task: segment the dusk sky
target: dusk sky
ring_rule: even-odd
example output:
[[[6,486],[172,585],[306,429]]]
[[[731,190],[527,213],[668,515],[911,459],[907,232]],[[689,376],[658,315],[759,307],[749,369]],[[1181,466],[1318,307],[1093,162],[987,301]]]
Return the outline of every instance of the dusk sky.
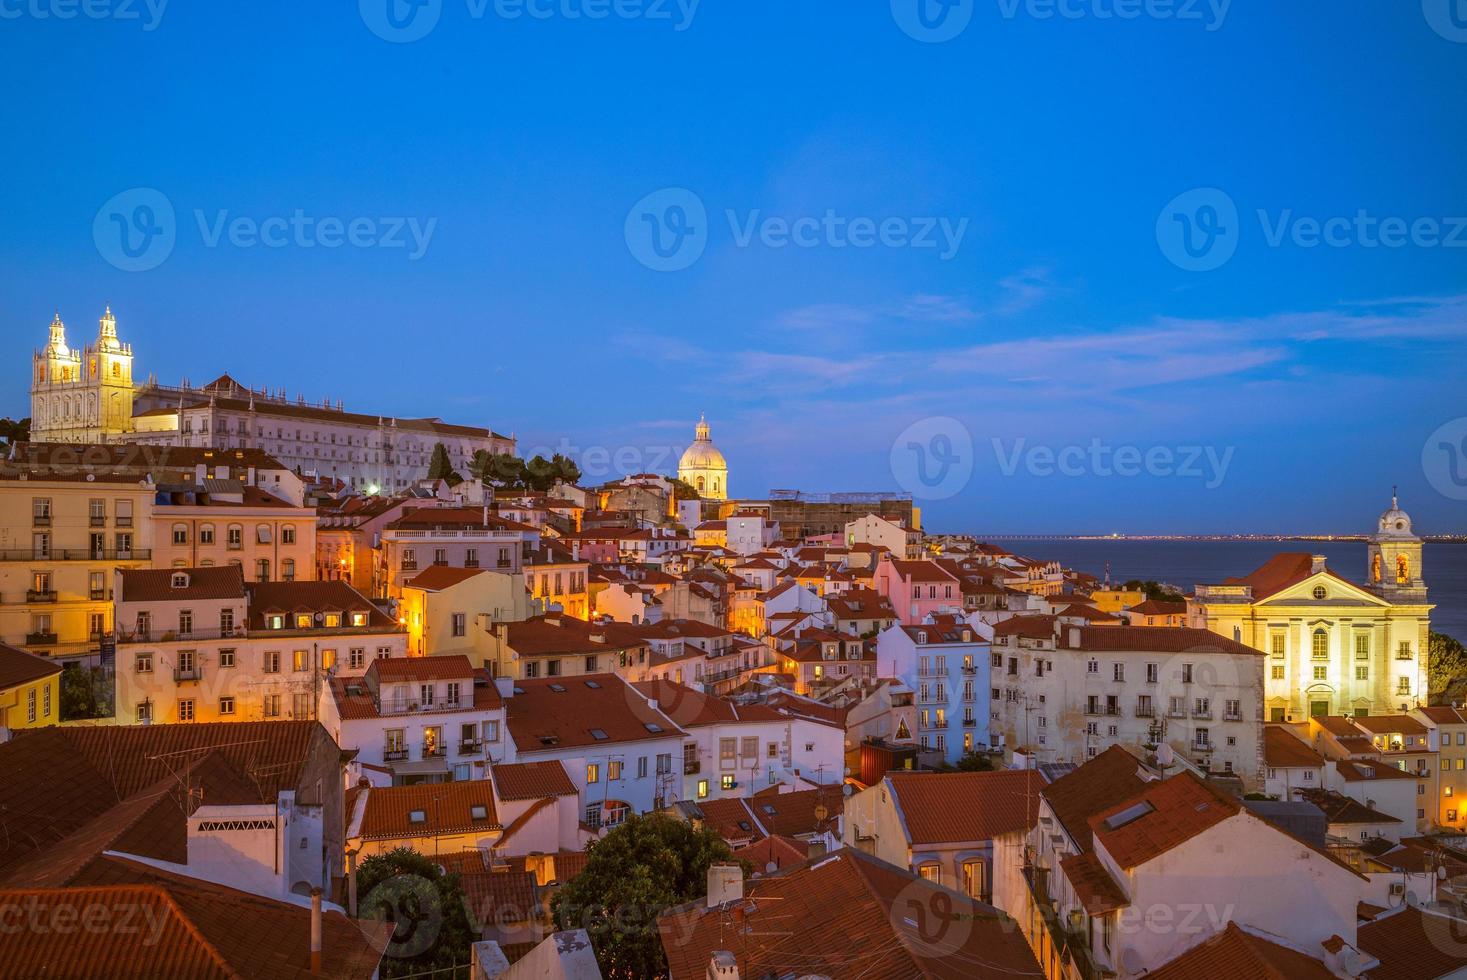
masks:
[[[602,449],[637,468],[672,470],[702,411],[729,462],[733,495],[760,498],[772,488],[848,491],[915,487],[928,529],[981,532],[1368,531],[1396,484],[1421,533],[1467,530],[1467,22],[1451,20],[1448,0],[1161,4],[1172,16],[1111,17],[1117,0],[1048,0],[963,0],[943,41],[903,1],[873,3],[625,0],[607,18],[580,17],[599,0],[533,0],[544,17],[513,16],[531,0],[396,0],[399,30],[382,15],[387,2],[96,3],[106,17],[57,18],[55,2],[0,0],[4,215],[0,230],[0,414],[26,416],[29,358],[59,309],[74,347],[93,339],[105,303],[137,355],[136,375],[201,384],[221,374],[374,413],[428,416],[515,433],[524,452]],[[114,216],[145,221],[173,245],[156,264],[117,251]],[[650,212],[697,244],[664,262],[641,237]],[[250,231],[274,217],[296,226],[265,245]],[[323,218],[357,223],[357,242],[334,241]],[[1110,465],[1116,453],[1148,460],[1125,476]]]

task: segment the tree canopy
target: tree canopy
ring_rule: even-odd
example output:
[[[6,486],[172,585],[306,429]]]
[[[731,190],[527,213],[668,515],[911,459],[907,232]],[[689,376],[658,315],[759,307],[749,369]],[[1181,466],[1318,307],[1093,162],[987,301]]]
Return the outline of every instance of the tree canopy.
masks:
[[[1169,602],[1185,602],[1185,596],[1166,587],[1154,580],[1142,580],[1134,579],[1126,581],[1122,588],[1129,591],[1139,591],[1143,592],[1147,600]]]
[[[470,475],[495,489],[548,491],[559,482],[576,484],[582,476],[579,466],[570,458],[558,453],[548,460],[538,454],[527,462],[511,454],[492,453],[480,449],[469,464]]]
[[[415,850],[403,847],[365,859],[357,869],[359,894],[363,895],[358,912],[360,917],[393,922],[396,926],[382,962],[380,975],[384,978],[404,977],[428,971],[469,964],[477,932],[471,921],[459,874],[445,874],[435,862]]]
[[[31,420],[28,418],[17,421],[9,418],[0,419],[0,448],[8,449],[12,444],[29,441],[30,436]]]
[[[454,470],[445,445],[440,442],[435,445],[430,459],[428,475],[428,480],[445,480],[451,487],[463,482],[463,477]]]
[[[667,976],[667,965],[656,924],[664,910],[706,896],[708,868],[715,863],[732,861],[730,847],[714,832],[662,814],[633,816],[591,846],[586,869],[563,888],[553,899],[552,912],[559,929],[587,929],[602,972],[607,978],[647,978]]]
[[[1429,635],[1428,660],[1428,683],[1430,698],[1434,704],[1459,700],[1467,687],[1467,650],[1461,642],[1448,635],[1432,631]]]

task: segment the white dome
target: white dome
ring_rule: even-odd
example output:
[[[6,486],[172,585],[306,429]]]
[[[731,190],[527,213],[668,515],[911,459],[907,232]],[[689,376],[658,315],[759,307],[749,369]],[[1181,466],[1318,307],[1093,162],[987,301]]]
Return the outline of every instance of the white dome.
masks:
[[[1399,507],[1397,496],[1393,494],[1391,507],[1382,513],[1379,519],[1378,528],[1380,536],[1413,538],[1411,517]]]

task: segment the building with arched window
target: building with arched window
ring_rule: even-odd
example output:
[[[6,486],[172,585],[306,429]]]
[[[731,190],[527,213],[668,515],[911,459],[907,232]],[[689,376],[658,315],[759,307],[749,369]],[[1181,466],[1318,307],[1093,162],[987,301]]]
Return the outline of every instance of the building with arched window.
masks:
[[[695,440],[685,451],[680,459],[678,474],[680,478],[694,488],[702,498],[713,500],[728,500],[728,468],[724,456],[711,440],[710,428],[705,418],[701,417],[695,431]]]
[[[1198,585],[1188,611],[1190,623],[1239,640],[1265,654],[1264,695],[1267,721],[1299,721],[1322,715],[1368,715],[1406,712],[1428,703],[1429,602],[1422,574],[1422,541],[1413,533],[1411,521],[1394,496],[1368,541],[1366,582],[1357,584],[1328,568],[1324,557],[1301,553],[1280,553],[1252,573],[1214,585]]]

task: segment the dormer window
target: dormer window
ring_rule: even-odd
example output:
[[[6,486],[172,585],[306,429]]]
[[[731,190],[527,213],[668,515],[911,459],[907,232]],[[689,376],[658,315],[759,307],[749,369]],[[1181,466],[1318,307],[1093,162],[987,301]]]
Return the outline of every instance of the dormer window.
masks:
[[[272,630],[281,630],[285,628],[285,616],[278,614],[270,614],[266,616],[266,628]]]
[[[190,578],[188,574],[184,572],[175,572],[171,577],[171,585],[173,589],[185,589],[189,587]]]
[[[295,625],[297,629],[309,629],[312,625],[312,616],[308,613],[302,613],[295,616]]]
[[[409,822],[415,824],[426,823],[426,815],[424,810],[412,810],[409,814]]]
[[[354,627],[365,627],[368,622],[368,614],[365,612],[353,612],[351,615],[351,625]]]

